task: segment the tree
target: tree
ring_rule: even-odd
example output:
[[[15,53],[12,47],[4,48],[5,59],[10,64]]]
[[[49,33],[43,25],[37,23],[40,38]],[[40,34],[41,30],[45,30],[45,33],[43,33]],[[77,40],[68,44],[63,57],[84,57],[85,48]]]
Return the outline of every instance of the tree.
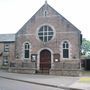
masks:
[[[81,50],[82,54],[86,55],[87,53],[87,56],[90,56],[90,41],[85,39],[84,37],[82,40]]]

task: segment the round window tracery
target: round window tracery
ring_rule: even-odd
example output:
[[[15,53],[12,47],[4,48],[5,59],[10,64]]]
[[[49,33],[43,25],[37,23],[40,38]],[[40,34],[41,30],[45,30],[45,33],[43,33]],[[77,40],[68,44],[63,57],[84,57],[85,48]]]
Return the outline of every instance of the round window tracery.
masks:
[[[49,26],[45,26],[47,25],[43,26],[39,29],[38,35],[40,40],[44,42],[47,42],[51,40],[54,34],[54,33],[51,27]]]

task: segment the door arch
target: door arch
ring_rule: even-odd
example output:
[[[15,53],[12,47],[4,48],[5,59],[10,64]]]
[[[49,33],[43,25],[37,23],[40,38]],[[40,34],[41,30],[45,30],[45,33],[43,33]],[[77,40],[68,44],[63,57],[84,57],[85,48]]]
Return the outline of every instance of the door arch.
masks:
[[[42,72],[45,71],[49,71],[51,67],[51,52],[49,50],[45,49],[41,51],[40,54],[40,69]]]

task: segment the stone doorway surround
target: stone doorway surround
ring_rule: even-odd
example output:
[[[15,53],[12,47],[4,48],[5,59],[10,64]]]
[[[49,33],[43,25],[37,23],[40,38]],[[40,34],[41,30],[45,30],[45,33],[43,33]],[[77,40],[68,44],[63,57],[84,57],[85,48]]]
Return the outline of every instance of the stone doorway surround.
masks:
[[[51,54],[51,61],[50,59],[51,63],[51,69],[53,66],[53,51],[49,48],[42,48],[38,51],[37,62],[37,70],[40,70],[40,52],[43,52],[41,51],[46,50],[50,52]]]

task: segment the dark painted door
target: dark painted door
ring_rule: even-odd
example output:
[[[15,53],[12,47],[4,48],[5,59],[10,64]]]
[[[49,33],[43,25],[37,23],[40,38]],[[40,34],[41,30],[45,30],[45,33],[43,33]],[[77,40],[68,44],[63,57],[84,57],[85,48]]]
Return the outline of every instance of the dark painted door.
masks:
[[[46,71],[48,71],[48,73],[51,67],[51,52],[50,51],[45,49],[46,50],[42,50],[40,53],[40,69],[42,72],[42,73]]]

